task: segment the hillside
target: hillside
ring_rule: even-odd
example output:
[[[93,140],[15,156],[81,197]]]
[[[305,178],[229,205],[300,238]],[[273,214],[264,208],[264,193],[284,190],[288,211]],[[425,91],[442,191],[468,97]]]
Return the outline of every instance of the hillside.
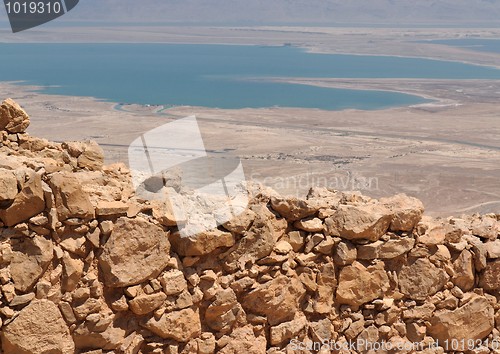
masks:
[[[500,352],[500,213],[437,219],[426,216],[421,201],[404,195],[376,200],[358,194],[313,188],[306,199],[282,197],[261,186],[249,185],[250,202],[247,210],[217,228],[182,237],[171,209],[164,201],[141,199],[132,188],[130,172],[123,163],[104,167],[102,149],[93,142],[55,143],[26,134],[30,121],[26,112],[11,99],[0,104],[0,311],[1,345],[4,354],[33,353],[173,353],[196,354],[225,353],[330,353],[330,348],[352,348],[363,354],[378,346],[397,352],[437,353],[463,351],[471,353]]]

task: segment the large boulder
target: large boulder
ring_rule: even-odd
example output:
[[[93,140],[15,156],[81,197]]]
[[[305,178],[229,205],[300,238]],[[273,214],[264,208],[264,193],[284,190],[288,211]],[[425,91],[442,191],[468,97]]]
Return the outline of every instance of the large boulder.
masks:
[[[457,348],[461,350],[467,349],[468,340],[482,340],[490,334],[494,327],[494,309],[487,299],[476,295],[474,298],[463,306],[453,311],[448,310],[444,310],[436,312],[430,321],[431,325],[428,330],[429,334],[435,339],[442,343],[446,341],[451,344],[452,342],[465,343],[466,348]]]
[[[358,246],[358,259],[372,260],[373,259],[390,259],[395,258],[410,251],[415,244],[415,239],[408,237],[404,237],[400,238],[397,238],[386,241],[381,240],[371,243],[364,245]]]
[[[90,201],[88,194],[83,190],[80,183],[76,177],[68,173],[54,173],[51,177],[49,183],[54,194],[58,217],[61,221],[70,218],[78,218],[89,219],[95,217],[95,211],[93,206]]]
[[[138,284],[144,281],[158,276],[166,266],[169,260],[170,244],[168,238],[168,233],[158,226],[142,218],[129,219],[125,217],[118,219],[99,259],[99,264],[102,271],[104,281],[106,286],[113,287],[121,287]]]
[[[301,282],[297,279],[284,276],[280,276],[272,280],[259,286],[246,295],[242,302],[243,308],[249,312],[257,313],[262,315],[266,315],[269,324],[276,325],[286,321],[292,320],[298,310],[306,291]]]
[[[391,212],[383,206],[372,204],[367,205],[340,205],[333,215],[325,220],[326,228],[329,235],[342,237],[349,240],[364,239],[372,241],[377,241],[388,231],[392,218]]]
[[[67,325],[63,318],[59,309],[53,302],[46,300],[34,300],[31,304],[24,308],[14,320],[2,329],[2,348],[4,354],[43,354],[47,353],[60,354],[74,353],[75,347]]]
[[[104,153],[101,147],[94,141],[87,141],[83,146],[83,150],[81,154],[77,158],[78,167],[83,168],[90,170],[98,170],[102,169],[104,162]]]
[[[24,221],[25,221],[43,211],[45,208],[44,194],[40,175],[31,170],[19,170],[18,173],[20,175],[21,183],[21,190],[14,198],[13,202],[8,204],[8,206],[3,208],[0,207],[0,218],[6,226],[13,226]],[[14,192],[13,182],[8,176],[7,184],[11,185],[12,190],[10,193]],[[16,191],[17,189],[17,181],[16,183]]]
[[[201,325],[199,313],[191,308],[187,308],[179,311],[175,311],[166,313],[158,320],[153,317],[146,321],[142,324],[145,328],[164,339],[172,339],[181,342],[187,342],[191,339],[200,335],[201,331]]]
[[[53,244],[50,240],[46,239],[42,236],[36,236],[32,238],[28,238],[14,242],[12,246],[13,254],[12,261],[10,265],[10,272],[16,289],[22,292],[26,292],[32,289],[35,284],[45,271],[53,258]]]
[[[390,230],[394,232],[405,231],[411,231],[418,223],[421,219],[424,211],[424,207],[422,202],[416,198],[410,197],[404,194],[399,194],[395,196],[380,199],[380,203],[387,207],[393,213],[390,226]]]
[[[319,209],[309,204],[308,201],[296,198],[291,198],[271,197],[271,205],[273,209],[277,212],[283,217],[289,221],[296,221],[312,215],[316,213]]]
[[[415,300],[425,300],[428,296],[432,296],[442,289],[448,281],[449,277],[444,269],[437,267],[426,258],[419,258],[403,267],[399,273],[398,276],[401,293]]]
[[[0,106],[0,130],[4,130],[10,133],[24,133],[30,124],[30,120],[28,114],[13,100],[9,98],[2,102]]]
[[[178,232],[174,233],[171,238],[172,246],[179,255],[186,256],[201,256],[210,253],[219,248],[230,247],[234,245],[235,241],[233,234],[216,229],[203,231],[191,236],[183,236]]]
[[[346,304],[354,306],[358,306],[383,296],[389,287],[389,279],[385,270],[383,262],[379,262],[374,265],[366,267],[362,264],[355,261],[352,265],[344,267],[340,273],[336,298],[339,303]]]

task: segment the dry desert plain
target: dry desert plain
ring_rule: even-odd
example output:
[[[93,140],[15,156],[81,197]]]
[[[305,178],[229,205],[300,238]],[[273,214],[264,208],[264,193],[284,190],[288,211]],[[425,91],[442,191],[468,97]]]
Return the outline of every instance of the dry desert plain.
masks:
[[[108,162],[120,161],[127,162],[127,146],[142,133],[178,118],[196,114],[205,144],[213,157],[223,160],[237,157],[243,161],[246,178],[263,182],[283,193],[304,195],[310,186],[317,185],[343,190],[361,190],[364,194],[376,197],[404,193],[420,198],[431,215],[457,215],[475,212],[500,212],[500,80],[344,79],[275,78],[281,81],[332,87],[397,91],[433,98],[434,102],[414,106],[372,111],[351,110],[337,111],[291,108],[272,108],[227,110],[198,107],[149,107],[102,102],[89,97],[70,97],[40,94],[31,87],[5,83],[0,84],[0,97],[13,97],[31,114],[30,134],[58,141],[93,139],[102,145]],[[499,29],[443,29],[293,28],[289,27],[229,28],[150,27],[134,29],[111,27],[88,30],[86,39],[79,37],[78,27],[62,32],[56,29],[40,30],[22,35],[25,41],[90,41],[104,38],[108,41],[143,41],[173,43],[211,43],[277,45],[291,43],[314,51],[348,53],[415,56],[459,61],[500,67],[500,55],[432,44],[414,43],[420,40],[463,37],[499,38]],[[0,40],[6,42],[8,37],[2,33]]]

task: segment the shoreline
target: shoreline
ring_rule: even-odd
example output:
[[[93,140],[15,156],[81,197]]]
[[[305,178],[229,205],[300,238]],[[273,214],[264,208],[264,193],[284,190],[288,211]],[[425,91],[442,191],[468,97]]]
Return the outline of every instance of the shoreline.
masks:
[[[489,68],[500,70],[500,64],[497,65],[493,64],[483,64],[472,61],[447,59],[437,57],[429,56],[416,56],[400,55],[393,54],[389,55],[385,54],[378,54],[374,53],[370,54],[354,52],[348,52],[326,51],[317,48],[299,47],[309,53],[322,54],[342,55],[363,56],[386,57],[392,57],[414,59],[422,59],[435,61],[446,62],[458,63]],[[483,51],[476,51],[470,50],[471,55],[478,53],[486,53]],[[458,48],[451,46],[437,44],[433,44],[448,48],[449,47],[454,48]],[[465,50],[467,49],[459,48]]]
[[[266,81],[295,84],[308,85],[319,87],[344,89],[366,91],[376,91],[397,93],[424,98],[424,99],[443,103],[447,103],[445,99],[423,93],[416,93],[409,90],[401,89],[377,88],[373,88],[369,86],[361,84],[359,89],[351,88],[351,84],[343,84],[339,81],[351,82],[355,85],[357,80],[362,81],[382,81],[386,79],[360,79],[352,78],[354,79],[338,78],[310,78],[277,77],[265,79]],[[416,104],[399,106],[392,107],[395,108],[410,107],[428,104],[431,104],[432,102]],[[326,81],[333,84],[332,85],[320,84]],[[412,80],[410,79],[399,78],[395,80]],[[432,81],[427,79],[421,79],[424,81]],[[391,78],[386,80],[392,80]]]
[[[14,37],[7,33],[0,36],[0,43],[70,43],[115,43],[186,44],[249,45],[282,46],[286,44],[303,49],[308,52],[350,55],[390,56],[454,62],[500,69],[500,53],[476,51],[445,45],[428,43],[432,40],[471,38],[500,39],[500,29],[488,27],[478,28],[449,28],[445,27],[433,28],[405,27],[393,28],[347,27],[258,26],[243,27],[233,26],[128,26],[104,27],[76,27],[62,28],[40,28]]]
[[[437,57],[430,55],[413,55],[391,54],[382,54],[371,52],[362,53],[355,51],[340,51],[328,50],[315,47],[310,47],[306,45],[292,45],[292,47],[300,49],[306,53],[317,54],[357,56],[390,57],[412,59],[419,59],[446,62],[458,63],[494,69],[500,70],[500,64],[486,64],[471,60],[459,60],[448,58]],[[23,42],[19,44],[155,44],[178,45],[206,45],[229,46],[257,46],[280,47],[285,47],[285,44],[263,45],[255,43],[249,43],[241,42],[231,43],[211,41],[202,43],[183,42],[173,41],[108,41],[104,42],[92,41],[81,41],[77,42],[67,41],[60,41],[55,42],[51,41],[36,41],[34,42]],[[447,49],[453,48],[468,52],[469,55],[482,54],[498,54],[498,59],[500,63],[500,53],[481,51],[467,50],[467,48],[450,46],[442,44],[430,44]],[[0,39],[0,44],[16,44],[15,42],[1,41]],[[413,43],[410,40],[407,44]],[[433,41],[433,39],[429,39],[428,41]]]
[[[98,101],[106,102],[112,104],[114,108],[113,109],[120,105],[136,105],[145,107],[152,106],[170,106],[163,109],[165,110],[177,107],[194,107],[216,109],[236,110],[247,109],[268,109],[272,108],[291,109],[318,109],[324,111],[333,111],[337,112],[347,110],[372,111],[382,110],[396,108],[403,108],[419,104],[406,105],[408,104],[399,105],[383,106],[379,108],[365,109],[353,107],[338,109],[332,109],[300,107],[280,106],[247,107],[231,108],[210,107],[200,106],[181,105],[169,104],[144,104],[132,102],[119,102],[109,99],[92,96],[78,96],[67,94],[54,94],[43,91],[49,87],[63,87],[59,85],[52,85],[48,86],[28,84],[26,80],[18,80],[16,81],[0,81],[0,85],[5,84],[28,88],[28,90],[37,93],[52,96],[75,97],[89,98]],[[353,91],[358,91],[387,92],[398,93],[410,96],[426,98],[420,95],[397,90],[364,88],[355,88],[333,87],[317,85],[306,84],[299,82],[295,82],[291,79],[281,78],[267,78],[258,80],[248,79],[251,81],[285,83],[295,85],[295,84],[327,88],[338,89],[343,89]],[[320,79],[314,79],[306,78],[304,79],[312,81],[317,80],[333,80],[328,78]],[[299,80],[302,78],[297,78],[295,79]]]
[[[485,213],[499,210],[500,193],[497,182],[500,177],[500,147],[495,142],[500,133],[497,116],[498,108],[497,96],[490,92],[500,92],[500,80],[416,80],[398,79],[376,80],[345,80],[341,83],[326,79],[317,79],[318,83],[361,87],[378,90],[390,87],[404,93],[411,88],[411,94],[422,92],[462,106],[413,106],[395,107],[378,110],[354,110],[326,111],[318,109],[284,108],[233,109],[229,110],[202,107],[127,105],[117,110],[118,103],[90,97],[66,96],[39,93],[40,86],[19,84],[19,81],[0,84],[1,98],[8,93],[25,107],[33,119],[28,133],[55,141],[96,140],[105,149],[107,162],[127,161],[127,146],[139,135],[177,118],[196,115],[208,150],[223,151],[218,158],[241,158],[247,175],[263,179],[280,193],[287,194],[289,190],[280,190],[284,175],[293,184],[284,186],[300,196],[307,193],[302,182],[317,183],[324,181],[331,184],[356,188],[375,198],[403,193],[422,199],[428,206],[428,215],[446,215],[461,210]],[[377,180],[376,187],[368,190],[358,182]]]

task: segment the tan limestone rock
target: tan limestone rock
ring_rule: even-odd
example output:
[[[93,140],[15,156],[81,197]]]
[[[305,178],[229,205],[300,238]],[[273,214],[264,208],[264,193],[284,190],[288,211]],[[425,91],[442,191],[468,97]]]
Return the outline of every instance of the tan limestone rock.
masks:
[[[225,259],[225,267],[230,270],[242,269],[247,263],[254,263],[258,260],[270,255],[274,248],[276,242],[275,231],[272,221],[259,214],[249,231],[245,232],[243,237],[229,250]]]
[[[448,281],[449,277],[445,270],[437,267],[427,259],[423,258],[419,258],[413,262],[403,267],[398,276],[400,289],[403,294],[415,300],[425,300],[428,296],[432,296],[443,288]]]
[[[455,274],[452,278],[452,282],[462,290],[467,291],[471,290],[474,286],[475,281],[474,260],[472,254],[467,250],[463,250],[457,259],[453,262],[453,266]]]
[[[199,256],[211,253],[212,252],[219,248],[224,248],[233,246],[235,242],[234,235],[229,232],[225,232],[218,229],[213,229],[211,230],[203,231],[194,235],[184,237],[178,232],[172,234],[171,240],[173,248],[179,255],[186,256]]]
[[[488,239],[493,240],[497,239],[500,233],[500,221],[493,217],[487,216],[480,216],[473,219],[470,227],[472,234],[484,239]]]
[[[248,230],[251,225],[256,217],[256,213],[249,209],[247,209],[240,214],[229,221],[223,224],[224,228],[232,232],[236,233],[241,234]]]
[[[201,324],[199,314],[197,310],[189,308],[178,311],[176,311],[165,313],[158,321],[153,317],[141,324],[147,329],[164,339],[171,339],[185,343],[201,334]]]
[[[176,226],[177,224],[172,206],[172,205],[168,199],[163,200],[155,200],[151,201],[153,216],[159,223],[167,227],[172,226]]]
[[[415,198],[403,194],[399,194],[395,196],[380,199],[380,203],[386,206],[393,213],[390,226],[390,230],[394,232],[405,231],[412,231],[417,224],[421,219],[424,211],[424,207],[421,201]]]
[[[30,124],[30,120],[28,114],[13,100],[9,98],[9,99],[4,100],[0,106],[0,130],[4,130],[10,133],[24,133]]]
[[[48,353],[61,354],[74,353],[75,347],[71,335],[58,307],[53,302],[46,300],[34,300],[31,304],[24,308],[14,320],[2,330],[2,349],[5,354],[37,354]]]
[[[4,169],[0,169],[0,208],[4,205],[8,205],[9,202],[13,201],[18,193],[17,182],[16,174],[12,171]]]
[[[67,173],[56,173],[51,176],[49,183],[54,194],[58,218],[61,221],[71,218],[78,218],[89,219],[95,216],[94,208],[90,201],[88,194],[83,190],[81,185],[77,178],[71,174]]]
[[[44,194],[40,175],[31,170],[24,171],[20,171],[22,180],[21,183],[21,191],[15,196],[14,201],[5,208],[0,207],[0,220],[7,226],[12,226],[27,220],[43,211],[45,208]]]
[[[80,259],[69,254],[65,251],[62,261],[63,266],[62,281],[62,289],[67,292],[71,292],[75,290],[83,274],[84,268],[84,262]]]
[[[162,287],[164,292],[168,295],[176,295],[182,292],[187,289],[187,282],[183,272],[179,270],[174,269],[168,271],[164,273],[160,279],[160,283]]]
[[[86,168],[90,170],[98,170],[102,169],[104,161],[104,153],[101,147],[94,141],[90,141],[83,143],[83,150],[77,159],[78,167],[82,168]]]
[[[389,287],[389,280],[383,262],[379,262],[374,265],[366,267],[362,264],[355,261],[352,265],[344,267],[341,271],[339,277],[337,293],[336,298],[339,303],[355,306],[359,306],[366,303],[383,296]]]
[[[265,354],[266,352],[267,343],[266,339],[264,335],[256,336],[252,327],[253,326],[245,326],[234,330],[229,337],[221,338],[220,342],[224,341],[225,346],[216,353],[223,354],[239,354],[243,353],[250,354]]]
[[[486,268],[480,278],[480,283],[479,285],[483,288],[488,291],[498,291],[500,288],[500,260],[496,260],[487,264]]]
[[[309,218],[303,219],[295,221],[294,225],[297,229],[302,230],[308,232],[322,232],[324,228],[323,224],[321,219],[317,218],[313,218],[311,217]]]
[[[338,236],[350,240],[364,239],[372,241],[376,241],[382,237],[388,230],[392,219],[392,213],[386,208],[379,205],[340,205],[334,214],[325,220],[326,230],[332,236]]]
[[[232,326],[237,319],[239,313],[243,312],[234,292],[231,288],[226,289],[222,289],[216,293],[214,300],[208,307],[205,313],[205,319],[209,327],[214,330],[220,332],[229,332]]]
[[[273,209],[277,212],[283,217],[289,221],[296,221],[307,217],[312,215],[316,213],[318,209],[315,207],[309,204],[306,200],[302,200],[297,198],[289,198],[271,197],[271,205]]]
[[[99,259],[99,265],[102,271],[105,284],[110,287],[120,287],[137,284],[149,279],[151,279],[159,275],[168,263],[169,259],[170,244],[168,238],[168,234],[164,230],[142,218],[130,219],[123,217],[118,219],[113,230],[107,242],[103,247],[103,252]]]
[[[334,250],[333,255],[333,259],[336,264],[342,266],[348,265],[353,263],[357,258],[357,248],[349,241],[343,239],[337,246]]]
[[[36,236],[33,238],[29,238],[13,245],[13,254],[12,261],[10,265],[10,271],[16,289],[22,292],[26,292],[34,287],[37,281],[44,273],[53,257],[53,245],[51,241],[46,239],[42,236]]]
[[[402,238],[392,239],[388,241],[382,241],[380,240],[366,245],[362,245],[358,247],[358,259],[372,260],[373,259],[390,259],[395,258],[410,251],[415,244],[415,240],[412,238],[406,237]]]
[[[291,339],[296,337],[299,333],[301,331],[305,328],[307,324],[307,320],[305,316],[301,316],[289,322],[282,323],[276,326],[270,328],[270,345],[279,345],[291,340]]]
[[[151,294],[150,295],[144,294],[136,297],[129,302],[129,307],[132,312],[137,315],[144,315],[153,311],[162,306],[166,299],[167,299],[167,295],[162,292]]]
[[[89,321],[85,321],[75,328],[73,332],[73,337],[76,348],[81,350],[78,352],[86,352],[86,350],[90,349],[113,350],[119,348],[125,340],[126,334],[126,322],[120,319],[111,317],[104,321],[103,328],[99,328],[98,322],[96,323]],[[97,313],[96,316],[100,317]]]
[[[497,240],[490,242],[485,243],[484,246],[486,250],[488,258],[492,259],[496,259],[500,258],[500,239],[497,239]]]
[[[429,333],[435,339],[443,343],[447,340],[450,342],[455,340],[460,342],[464,339],[466,344],[468,340],[476,340],[483,339],[490,334],[494,326],[494,312],[493,308],[486,298],[475,295],[473,299],[463,306],[453,311],[445,310],[436,312],[430,321]]]
[[[337,283],[334,264],[332,263],[325,263],[320,269],[320,271],[317,275],[317,285],[316,294],[314,298],[313,306],[314,312],[322,314],[326,314],[330,313],[334,305],[334,296]]]
[[[276,325],[283,322],[292,320],[299,307],[300,302],[305,294],[305,289],[301,282],[296,278],[289,278],[284,276],[280,276],[272,280],[259,286],[247,294],[243,300],[242,305],[247,312],[266,315],[268,322],[272,325]]]
[[[97,204],[96,213],[97,216],[107,217],[118,216],[123,216],[127,215],[127,212],[129,208],[128,204],[121,201],[101,201]]]

